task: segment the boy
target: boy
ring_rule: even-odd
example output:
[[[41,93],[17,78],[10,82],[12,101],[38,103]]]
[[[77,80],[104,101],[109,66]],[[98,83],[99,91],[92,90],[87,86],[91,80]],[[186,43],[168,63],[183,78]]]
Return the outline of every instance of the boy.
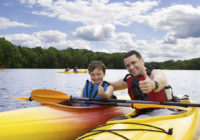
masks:
[[[100,61],[93,61],[89,64],[88,69],[90,75],[91,81],[89,81],[87,80],[85,85],[82,91],[82,92],[81,96],[87,98],[97,98],[101,99],[101,98],[105,99],[109,99],[112,95],[114,90],[113,87],[108,83],[109,82],[103,81],[103,79],[105,75],[105,69],[106,69],[104,64]],[[92,104],[84,104],[81,106],[95,106]]]

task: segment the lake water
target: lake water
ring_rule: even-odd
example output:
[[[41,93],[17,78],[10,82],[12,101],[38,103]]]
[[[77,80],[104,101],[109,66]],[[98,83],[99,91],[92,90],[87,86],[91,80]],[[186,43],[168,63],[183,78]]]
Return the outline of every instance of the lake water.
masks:
[[[88,73],[73,74],[57,73],[65,70],[61,69],[7,69],[0,72],[0,112],[5,111],[21,108],[41,105],[39,103],[33,102],[22,101],[13,99],[10,99],[10,97],[16,97],[14,96],[23,97],[29,97],[32,90],[39,89],[51,89],[61,91],[74,96],[80,96],[81,91],[87,79],[91,79],[90,78]],[[173,70],[164,70],[165,73],[172,88],[173,86],[174,94],[179,95],[177,94],[189,95],[191,99],[192,99],[200,103],[200,81],[199,83],[200,75],[200,71]],[[114,70],[110,69],[106,71],[105,81],[114,81],[120,78],[122,78],[127,74],[127,70]],[[115,92],[115,94],[127,94],[127,90],[124,90]]]

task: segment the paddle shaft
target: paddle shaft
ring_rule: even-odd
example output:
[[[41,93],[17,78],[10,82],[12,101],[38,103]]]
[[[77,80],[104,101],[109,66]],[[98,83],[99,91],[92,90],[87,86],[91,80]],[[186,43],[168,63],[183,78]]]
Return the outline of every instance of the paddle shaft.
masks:
[[[189,109],[184,107],[176,106],[161,105],[157,104],[149,104],[133,103],[126,103],[112,102],[96,101],[85,101],[77,99],[78,100],[72,100],[74,101],[68,100],[64,101],[67,103],[74,103],[89,104],[96,104],[101,105],[116,106],[129,107],[141,109],[148,108],[165,108],[172,109],[187,110],[191,110]]]
[[[69,96],[62,92],[53,90],[45,89],[38,89],[31,92],[31,97],[29,100],[31,99],[37,102],[41,103],[45,102],[58,103],[62,103],[70,100],[74,102],[78,100],[79,101],[87,101],[88,104],[99,104],[103,105],[122,106],[129,106],[137,108],[172,108],[176,109],[180,108],[180,109],[184,110],[186,109],[180,106],[195,106],[199,107],[199,104],[180,103],[170,102],[160,102],[150,101],[132,100],[126,100],[108,99],[94,99],[75,97]],[[25,97],[25,99],[22,97],[15,97],[18,99],[23,100],[27,100]],[[93,103],[90,101],[98,101],[98,103],[93,102]],[[102,103],[99,103],[100,102]],[[113,103],[110,103],[111,102]]]
[[[79,100],[75,100],[71,101],[72,100],[67,100],[64,102],[69,103],[74,103],[89,104],[95,104],[102,105],[115,106],[130,107],[132,107],[132,104],[127,103],[123,103],[111,102],[95,101],[85,101],[81,100],[83,101]]]
[[[161,102],[151,101],[135,100],[128,100],[112,99],[102,99],[90,98],[86,98],[72,97],[71,95],[70,100],[72,101],[76,100],[85,101],[97,101],[110,102],[125,103],[131,103],[135,104],[134,103],[146,104],[150,104],[165,105],[177,106],[190,107],[200,107],[200,104],[194,103],[188,103],[172,102]]]
[[[72,101],[76,99],[76,100],[89,101],[96,101],[111,102],[126,103],[130,103],[147,104],[152,104],[163,105],[176,106],[180,106],[189,107],[187,106],[196,107],[200,107],[200,104],[188,103],[170,102],[164,102],[152,101],[134,100],[126,100],[108,99],[93,99],[85,98],[75,97],[69,96],[62,92],[54,90],[44,89],[38,89],[31,92],[31,98],[38,102],[51,102],[58,103],[62,102],[66,100],[72,100]]]

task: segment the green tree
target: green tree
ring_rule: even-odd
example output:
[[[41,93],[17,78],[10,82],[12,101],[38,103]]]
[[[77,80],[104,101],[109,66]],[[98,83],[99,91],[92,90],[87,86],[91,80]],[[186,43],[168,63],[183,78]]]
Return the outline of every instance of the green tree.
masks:
[[[90,50],[82,49],[78,49],[68,48],[64,50],[58,50],[55,48],[51,47],[47,49],[43,49],[41,46],[37,46],[33,48],[28,48],[24,46],[16,46],[11,43],[4,38],[0,38],[0,67],[2,66],[8,68],[67,68],[65,67],[74,68],[72,67],[77,66],[80,68],[87,68],[89,63],[94,60],[98,60],[104,62],[107,68],[118,69],[126,68],[124,66],[124,61],[123,59],[124,53],[114,53],[94,52]],[[179,61],[170,60],[163,62],[153,62],[145,63],[145,66],[155,65],[157,68],[166,69],[183,69],[194,70],[192,69],[200,70],[200,58],[193,58],[195,59],[185,60],[184,61],[178,60]]]
[[[57,68],[58,67],[57,54],[57,49],[56,49],[52,47],[48,48],[47,50],[46,65],[47,68]]]

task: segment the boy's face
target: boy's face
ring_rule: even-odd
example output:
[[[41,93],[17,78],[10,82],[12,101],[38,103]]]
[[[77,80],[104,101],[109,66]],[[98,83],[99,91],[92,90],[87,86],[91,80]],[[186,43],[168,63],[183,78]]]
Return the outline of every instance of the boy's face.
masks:
[[[97,68],[95,69],[91,72],[89,73],[91,78],[91,79],[95,85],[101,82],[103,79],[105,75],[103,71],[103,70]]]

